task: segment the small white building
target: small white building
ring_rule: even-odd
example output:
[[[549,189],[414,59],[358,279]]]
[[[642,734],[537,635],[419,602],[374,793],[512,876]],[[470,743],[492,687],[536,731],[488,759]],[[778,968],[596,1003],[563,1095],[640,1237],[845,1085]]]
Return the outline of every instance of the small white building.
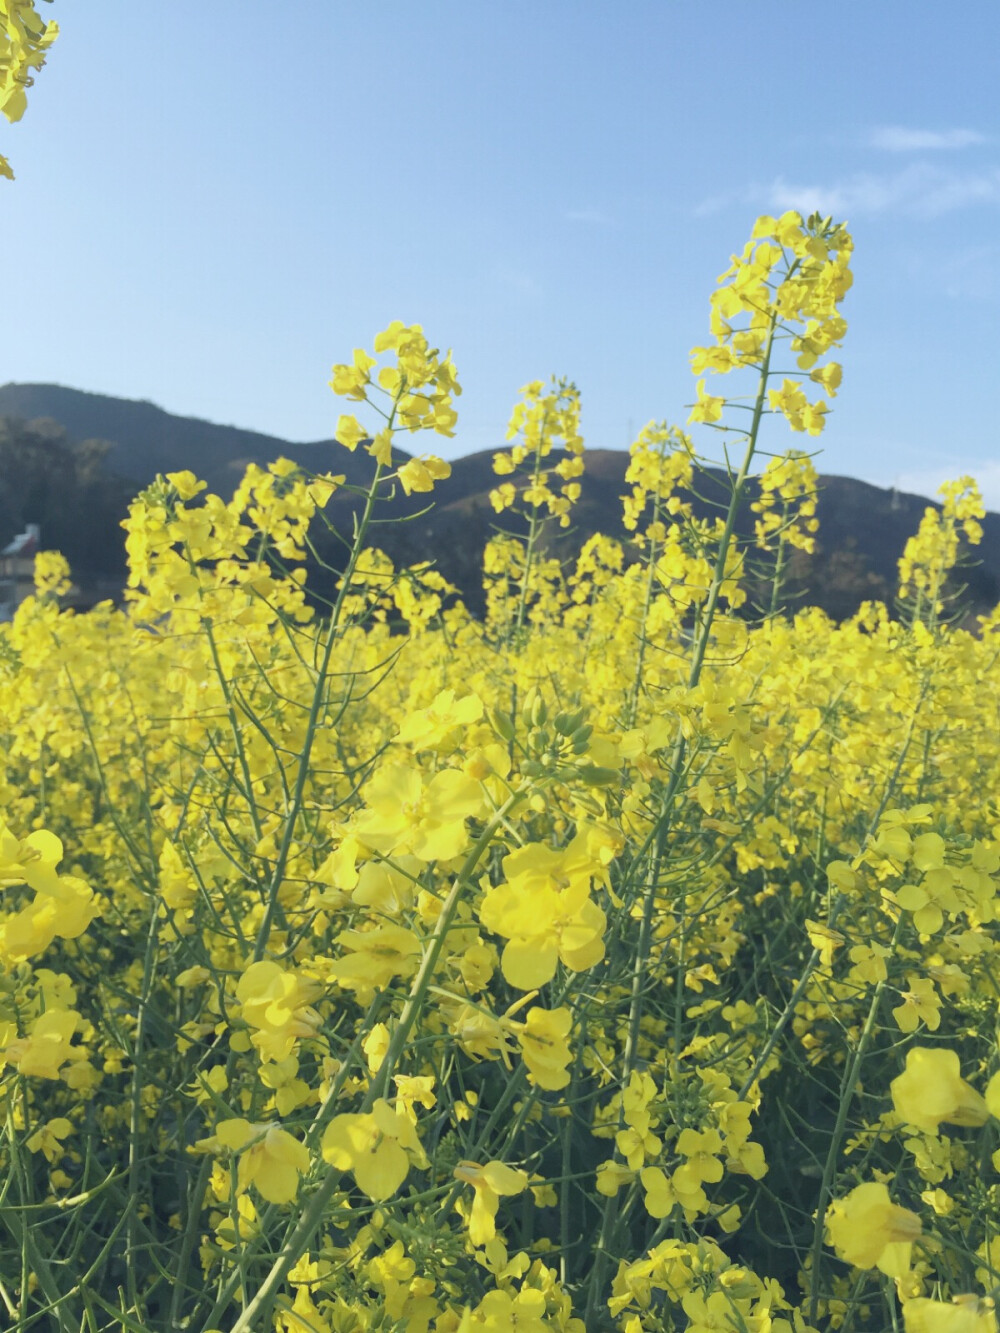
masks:
[[[40,549],[40,527],[35,524],[28,524],[24,532],[15,537],[0,553],[0,621],[10,621],[17,607],[34,592],[34,569],[35,557]]]

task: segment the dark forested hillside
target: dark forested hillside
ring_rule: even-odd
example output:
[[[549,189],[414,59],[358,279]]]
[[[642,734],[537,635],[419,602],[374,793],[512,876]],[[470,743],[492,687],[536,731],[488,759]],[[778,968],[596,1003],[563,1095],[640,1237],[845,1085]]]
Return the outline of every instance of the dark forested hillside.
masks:
[[[120,592],[124,569],[122,519],[132,496],[161,472],[190,469],[228,499],[249,462],[264,464],[284,455],[315,471],[346,473],[349,482],[363,482],[370,462],[362,451],[351,455],[332,440],[298,444],[258,433],[169,414],[154,405],[44,384],[10,384],[0,387],[0,547],[31,522],[41,527],[43,547],[61,549],[70,561],[84,602]],[[796,554],[789,574],[798,605],[818,604],[839,620],[853,613],[864,599],[891,599],[896,585],[896,563],[907,538],[915,532],[929,501],[843,477],[821,477],[819,546],[811,558]],[[397,496],[383,514],[408,520],[379,528],[376,540],[398,564],[433,558],[474,609],[479,603],[480,555],[496,519],[488,495],[495,483],[490,450],[454,460],[450,477],[437,485],[429,510],[424,496]],[[557,552],[570,556],[596,530],[625,539],[620,513],[627,453],[590,448],[572,530],[556,536]],[[963,574],[972,610],[990,609],[1000,598],[1000,515],[988,514],[975,563]],[[346,490],[335,497],[328,512],[339,530],[350,533],[355,498]],[[325,554],[335,558],[335,544],[327,542]]]

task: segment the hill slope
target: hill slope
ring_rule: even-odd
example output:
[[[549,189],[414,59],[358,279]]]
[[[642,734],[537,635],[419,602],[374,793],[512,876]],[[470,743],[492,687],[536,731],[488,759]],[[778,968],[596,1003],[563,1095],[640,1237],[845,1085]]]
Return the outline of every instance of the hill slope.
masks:
[[[0,545],[28,522],[40,522],[44,545],[64,549],[83,579],[104,595],[120,586],[123,563],[120,526],[128,497],[162,472],[190,469],[228,498],[249,462],[265,464],[284,454],[312,470],[346,473],[349,482],[360,483],[367,477],[370,461],[362,451],[352,455],[331,440],[297,444],[260,433],[171,414],[155,405],[46,384],[0,385],[0,418],[7,418],[0,444],[4,474],[0,489]],[[812,559],[797,560],[795,574],[804,600],[821,606],[838,619],[851,614],[865,598],[890,598],[896,586],[896,563],[908,537],[915,532],[929,501],[844,477],[821,478],[819,549]],[[433,509],[424,514],[427,496],[397,497],[391,512],[410,521],[382,528],[377,538],[398,563],[435,558],[442,572],[460,587],[472,607],[478,604],[480,555],[495,519],[488,493],[495,483],[491,450],[453,460],[451,477],[436,486]],[[597,530],[622,539],[621,506],[628,455],[621,451],[589,449],[571,537],[559,540],[559,551],[569,553]],[[969,599],[979,612],[1000,601],[1000,515],[988,514],[976,566],[968,571]],[[341,531],[350,530],[354,498],[343,492],[337,496],[330,515]],[[67,476],[78,497],[75,515],[66,495]],[[750,527],[751,515],[744,514],[741,526]]]
[[[72,441],[98,439],[108,442],[106,468],[142,488],[158,474],[191,468],[217,492],[231,494],[248,463],[265,464],[293,450],[296,461],[317,471],[327,471],[335,461],[339,472],[349,471],[351,457],[332,440],[293,445],[277,437],[193,418],[176,416],[147,401],[125,399],[49,384],[7,384],[0,387],[0,415],[25,420],[50,419],[62,426]],[[359,477],[366,471],[359,465]]]

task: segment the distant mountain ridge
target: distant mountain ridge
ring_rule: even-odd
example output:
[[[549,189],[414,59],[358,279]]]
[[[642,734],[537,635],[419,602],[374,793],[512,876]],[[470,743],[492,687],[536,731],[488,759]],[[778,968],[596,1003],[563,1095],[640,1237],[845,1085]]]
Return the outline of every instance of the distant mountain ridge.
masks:
[[[106,457],[107,468],[143,488],[158,474],[190,468],[215,491],[232,493],[248,463],[265,464],[294,449],[297,462],[316,471],[326,471],[338,454],[350,458],[333,440],[293,445],[284,440],[261,433],[193,418],[174,415],[146,400],[132,400],[74,389],[55,384],[10,383],[0,386],[0,415],[28,421],[45,418],[58,422],[71,440],[101,439],[112,445]]]
[[[126,497],[150,483],[157,473],[190,469],[226,498],[233,492],[249,462],[263,465],[283,455],[312,470],[345,473],[349,482],[362,483],[369,475],[370,461],[363,451],[351,454],[332,440],[295,443],[257,432],[171,414],[150,402],[124,399],[50,384],[7,384],[0,387],[0,418],[34,431],[48,432],[46,447],[76,449],[75,457],[89,456],[87,483],[93,490],[98,465],[105,483],[94,492],[92,524],[100,527],[76,542],[76,553],[103,588],[120,578],[122,535],[117,521],[124,516]],[[818,510],[820,547],[813,559],[797,559],[793,573],[804,603],[817,603],[838,619],[852,614],[863,599],[890,599],[896,585],[896,562],[931,501],[839,476],[822,476]],[[457,584],[472,607],[479,602],[481,548],[497,520],[488,497],[495,483],[490,449],[452,460],[452,476],[437,485],[433,497],[400,495],[386,513],[410,520],[380,528],[376,539],[398,563],[434,558],[443,574]],[[568,555],[595,531],[628,540],[621,521],[627,452],[588,448],[580,501],[574,508],[572,537],[556,536],[556,550]],[[20,489],[0,475],[0,545],[9,540],[24,522],[41,522],[45,547],[63,547],[61,528],[71,523],[64,509],[52,511],[52,521],[24,507],[46,508],[42,481]],[[974,552],[978,565],[964,574],[974,610],[988,610],[1000,600],[1000,514],[987,514],[982,545]],[[355,500],[344,491],[336,496],[330,516],[342,531],[349,531]],[[106,441],[107,449],[79,450],[85,441]],[[746,513],[740,526],[752,529],[752,516]]]

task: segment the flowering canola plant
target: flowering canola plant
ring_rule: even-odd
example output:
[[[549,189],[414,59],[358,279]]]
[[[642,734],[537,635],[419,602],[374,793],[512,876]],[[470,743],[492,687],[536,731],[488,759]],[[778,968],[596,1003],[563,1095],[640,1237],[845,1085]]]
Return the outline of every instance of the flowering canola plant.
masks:
[[[577,388],[565,379],[526,385],[495,463],[497,530],[483,553],[484,615],[474,618],[430,564],[397,570],[371,540],[393,489],[430,496],[450,468],[435,452],[403,449],[414,434],[453,434],[460,388],[452,357],[398,320],[332,372],[340,440],[368,469],[310,474],[286,458],[249,470],[229,501],[185,471],[160,478],[134,501],[125,524],[130,573],[125,607],[60,610],[69,572],[56,552],[39,557],[36,592],[0,630],[0,1181],[0,1292],[10,1328],[445,1333],[515,1329],[800,1333],[823,1329],[993,1333],[1000,1278],[998,972],[1000,941],[996,614],[960,628],[948,618],[955,566],[984,512],[969,478],[948,485],[903,554],[898,609],[870,602],[844,624],[785,606],[788,558],[815,543],[817,476],[806,451],[774,452],[783,431],[819,436],[838,388],[852,245],[844,225],[792,213],[759,219],[712,294],[709,341],[691,354],[696,386],[688,425],[725,442],[728,484],[721,490],[685,428],[651,421],[630,450],[621,540],[596,536],[568,561],[557,541],[587,476]],[[720,375],[748,391],[718,392]]]

